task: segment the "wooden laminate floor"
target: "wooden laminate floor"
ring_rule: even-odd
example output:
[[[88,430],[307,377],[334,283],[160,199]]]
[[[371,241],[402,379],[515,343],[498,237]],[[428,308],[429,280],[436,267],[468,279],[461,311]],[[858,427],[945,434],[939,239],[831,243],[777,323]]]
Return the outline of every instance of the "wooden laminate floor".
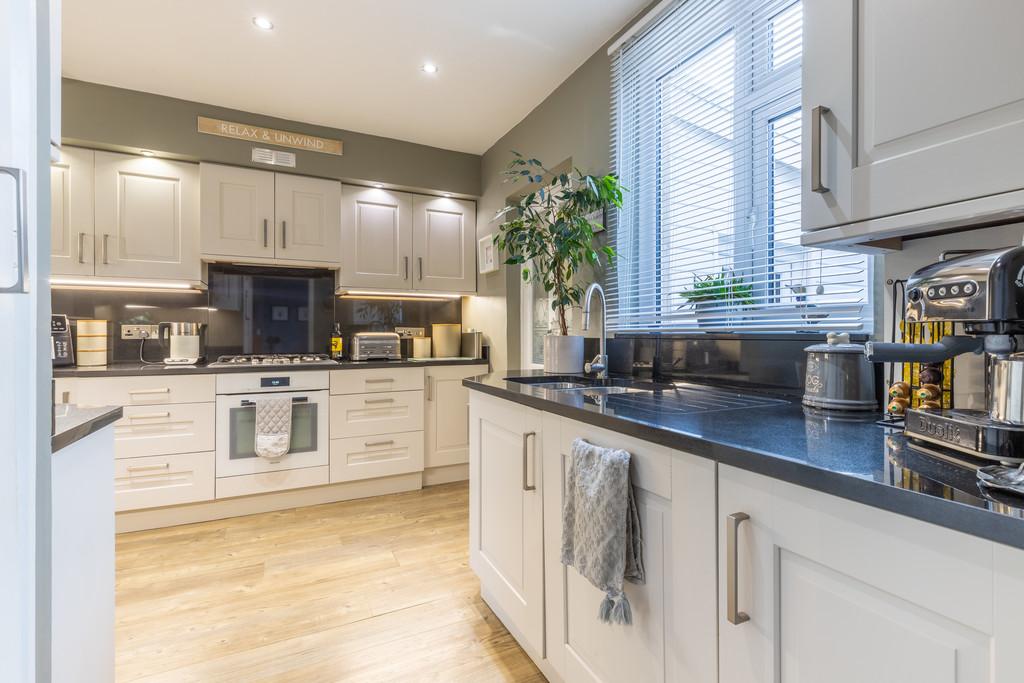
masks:
[[[479,584],[468,565],[468,488],[460,482],[421,491],[120,535],[117,540],[117,589],[116,666],[118,682],[256,682],[411,681],[545,681],[540,673],[479,596]]]

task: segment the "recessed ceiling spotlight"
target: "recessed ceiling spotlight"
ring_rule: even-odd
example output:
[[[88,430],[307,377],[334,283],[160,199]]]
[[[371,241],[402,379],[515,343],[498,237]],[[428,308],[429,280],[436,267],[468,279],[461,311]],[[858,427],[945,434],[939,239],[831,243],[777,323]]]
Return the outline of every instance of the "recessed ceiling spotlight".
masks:
[[[374,185],[373,186],[378,189],[381,189],[385,186],[381,183],[374,183]]]
[[[141,148],[140,153],[140,154],[146,157],[150,157],[154,156],[154,152],[150,150],[142,149]]]
[[[261,16],[257,16],[252,19],[253,24],[258,28],[262,30],[267,31],[273,30],[274,25],[267,17]]]
[[[442,194],[445,198],[449,198],[453,195],[450,193],[446,192]]]
[[[428,74],[432,74],[437,73],[438,69],[437,65],[430,62],[426,62],[421,66],[422,71]]]

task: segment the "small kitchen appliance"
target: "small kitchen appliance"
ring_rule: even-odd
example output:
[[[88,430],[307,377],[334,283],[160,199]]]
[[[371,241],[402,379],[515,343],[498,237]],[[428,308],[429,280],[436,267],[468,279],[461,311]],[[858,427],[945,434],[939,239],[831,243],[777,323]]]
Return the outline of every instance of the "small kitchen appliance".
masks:
[[[204,358],[204,353],[202,349],[205,324],[192,322],[164,322],[159,324],[158,335],[162,346],[167,339],[168,357],[164,357],[164,363],[170,365],[194,365]]]
[[[483,359],[483,337],[482,332],[471,330],[461,333],[461,356],[466,358]]]
[[[76,322],[77,360],[77,366],[107,366],[108,344],[107,320],[87,320],[83,319]]]
[[[359,332],[353,335],[350,356],[352,361],[381,360],[401,360],[401,344],[399,335],[394,332]]]
[[[950,322],[963,325],[964,335],[947,335],[933,344],[868,343],[865,348],[868,359],[875,362],[907,362],[938,363],[964,353],[985,353],[987,410],[907,408],[904,432],[912,441],[941,446],[977,457],[1007,462],[1024,462],[1024,341],[1024,246],[1001,249],[976,252],[932,264],[916,271],[907,281],[906,321],[910,323]]]
[[[70,323],[67,315],[59,314],[51,314],[51,355],[53,367],[74,365],[74,351]]]
[[[864,345],[851,343],[848,334],[828,333],[825,343],[808,346],[805,376],[805,390],[802,403],[813,408],[849,411],[876,411],[879,405],[876,394],[874,369],[864,354]]]
[[[461,352],[462,334],[462,329],[460,324],[450,324],[436,323],[432,325],[432,338],[433,356],[436,358],[448,358],[459,357]]]

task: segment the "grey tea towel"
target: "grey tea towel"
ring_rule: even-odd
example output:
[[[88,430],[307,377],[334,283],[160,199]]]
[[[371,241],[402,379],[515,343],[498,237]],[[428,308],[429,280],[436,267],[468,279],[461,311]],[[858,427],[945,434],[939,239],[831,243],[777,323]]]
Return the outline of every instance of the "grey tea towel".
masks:
[[[255,423],[255,451],[258,456],[272,461],[276,461],[287,455],[290,449],[290,436],[292,421],[292,402],[290,397],[284,398],[260,398],[255,401],[256,418]]]
[[[645,577],[642,556],[642,538],[639,518],[629,477],[630,454],[624,450],[598,447],[578,438],[572,442],[571,457],[562,512],[563,529],[561,559],[563,564],[573,567],[606,595],[599,608],[599,618],[606,623],[632,624],[632,615],[628,600],[623,591],[624,580],[643,584]]]

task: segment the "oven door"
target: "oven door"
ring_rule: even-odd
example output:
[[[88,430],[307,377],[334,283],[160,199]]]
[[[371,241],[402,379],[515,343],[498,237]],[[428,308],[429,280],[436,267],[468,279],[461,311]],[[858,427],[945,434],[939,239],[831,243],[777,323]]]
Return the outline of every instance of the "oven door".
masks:
[[[217,397],[217,425],[216,476],[223,477],[329,465],[328,408],[329,392],[325,390],[305,392],[285,392],[236,395],[222,395]],[[255,400],[270,396],[275,398],[288,397],[292,399],[292,419],[290,452],[279,460],[273,462],[255,454]]]

